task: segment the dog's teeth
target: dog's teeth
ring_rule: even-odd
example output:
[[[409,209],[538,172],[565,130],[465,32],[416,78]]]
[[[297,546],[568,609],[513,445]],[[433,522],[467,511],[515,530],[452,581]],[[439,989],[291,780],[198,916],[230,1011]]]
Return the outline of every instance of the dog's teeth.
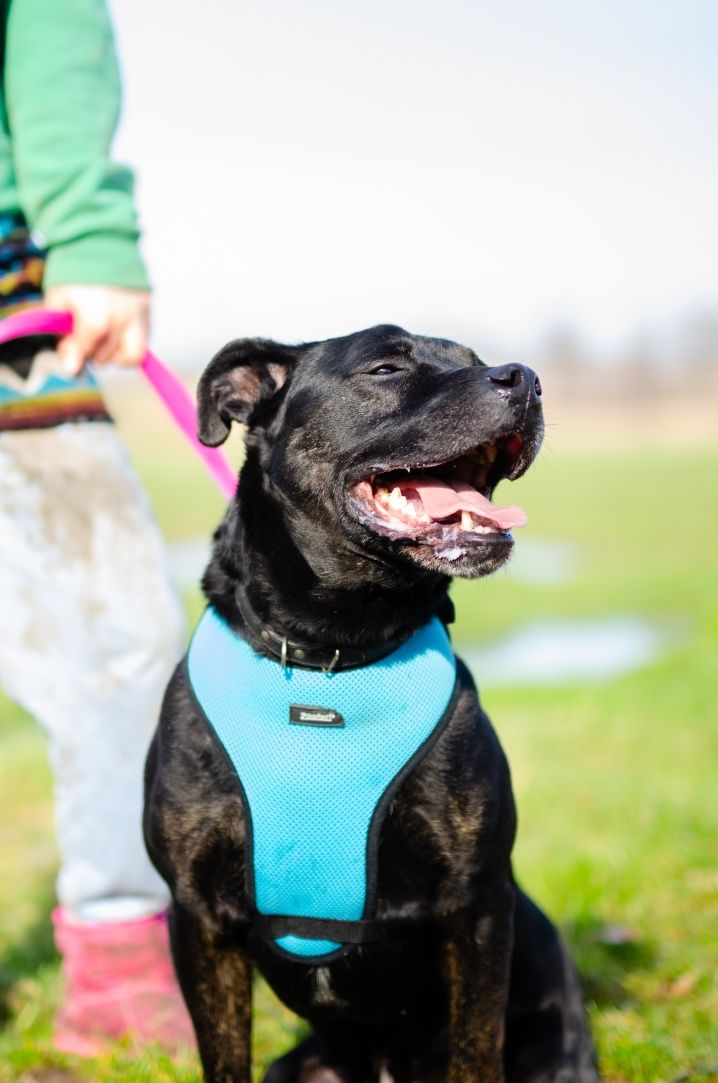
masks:
[[[497,448],[495,442],[492,441],[485,446],[484,451],[486,460],[489,464],[493,464],[497,456]]]
[[[473,457],[475,462],[479,465],[487,465],[487,461],[484,449],[480,448],[475,452]]]
[[[464,509],[461,515],[461,528],[465,531],[471,531],[474,526],[474,521],[471,512]]]
[[[396,485],[392,490],[388,498],[388,505],[394,509],[398,510],[404,508],[407,503],[407,499],[402,493],[400,488]]]

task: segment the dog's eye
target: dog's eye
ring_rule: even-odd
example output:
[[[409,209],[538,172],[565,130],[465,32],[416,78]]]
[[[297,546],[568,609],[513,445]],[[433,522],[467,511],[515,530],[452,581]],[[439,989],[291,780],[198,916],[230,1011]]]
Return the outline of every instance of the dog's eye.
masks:
[[[397,366],[388,363],[384,363],[370,370],[369,374],[374,375],[386,375],[401,371]]]

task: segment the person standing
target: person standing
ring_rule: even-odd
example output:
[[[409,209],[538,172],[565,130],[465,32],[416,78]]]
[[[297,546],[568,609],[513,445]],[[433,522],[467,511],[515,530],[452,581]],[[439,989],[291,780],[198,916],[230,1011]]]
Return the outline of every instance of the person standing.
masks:
[[[180,603],[168,579],[164,549],[151,511],[87,363],[137,365],[146,351],[150,304],[147,275],[139,252],[132,172],[110,160],[110,147],[120,108],[120,81],[111,25],[104,0],[2,0],[0,116],[0,318],[37,303],[73,313],[74,332],[62,341],[21,339],[0,349],[0,682],[7,694],[33,715],[47,732],[55,784],[56,822],[61,864],[57,887],[59,906],[53,916],[64,976],[64,998],[56,1022],[56,1045],[66,1051],[93,1056],[109,1040],[125,1034],[175,1047],[193,1044],[191,1027],[170,966],[165,915],[167,890],[147,859],[141,836],[142,773],[165,684],[184,647],[184,626]]]

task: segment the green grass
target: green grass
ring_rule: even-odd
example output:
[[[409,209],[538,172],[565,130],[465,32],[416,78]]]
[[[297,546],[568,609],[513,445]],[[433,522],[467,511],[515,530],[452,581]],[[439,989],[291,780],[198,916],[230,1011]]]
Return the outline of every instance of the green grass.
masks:
[[[673,625],[680,631],[674,649],[650,667],[607,683],[489,690],[483,697],[511,760],[521,818],[515,864],[522,882],[562,925],[581,968],[606,1079],[638,1083],[718,1079],[718,862],[716,655],[718,648],[718,548],[717,449],[672,452],[643,446],[632,455],[568,452],[544,456],[526,478],[502,494],[505,502],[520,502],[530,514],[526,537],[568,540],[580,547],[581,565],[577,581],[551,587],[527,586],[501,574],[485,582],[456,584],[457,641],[497,636],[525,621],[547,618],[640,615]],[[37,728],[4,700],[0,704],[0,1006],[0,1083],[21,1078],[41,1081],[52,1066],[83,1080],[197,1083],[198,1069],[149,1052],[137,1057],[122,1047],[95,1062],[78,1062],[51,1051],[51,1019],[61,990],[48,922],[56,860],[51,833],[50,778]],[[187,453],[163,439],[140,438],[136,456],[169,537],[210,532],[222,504]],[[258,985],[255,1048],[258,1069],[293,1041],[300,1025]],[[187,597],[190,612],[197,613],[197,595]]]

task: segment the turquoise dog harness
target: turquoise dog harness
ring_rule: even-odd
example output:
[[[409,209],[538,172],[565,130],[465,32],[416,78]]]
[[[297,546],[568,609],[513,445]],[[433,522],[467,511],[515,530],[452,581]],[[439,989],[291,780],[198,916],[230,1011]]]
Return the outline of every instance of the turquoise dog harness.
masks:
[[[236,772],[246,811],[248,892],[265,936],[284,954],[304,962],[323,962],[361,940],[361,931],[373,914],[379,835],[383,818],[397,789],[440,734],[452,711],[456,684],[456,661],[445,628],[436,617],[391,653],[364,667],[330,673],[283,666],[257,653],[209,607],[199,622],[186,657],[187,674],[199,706]]]

